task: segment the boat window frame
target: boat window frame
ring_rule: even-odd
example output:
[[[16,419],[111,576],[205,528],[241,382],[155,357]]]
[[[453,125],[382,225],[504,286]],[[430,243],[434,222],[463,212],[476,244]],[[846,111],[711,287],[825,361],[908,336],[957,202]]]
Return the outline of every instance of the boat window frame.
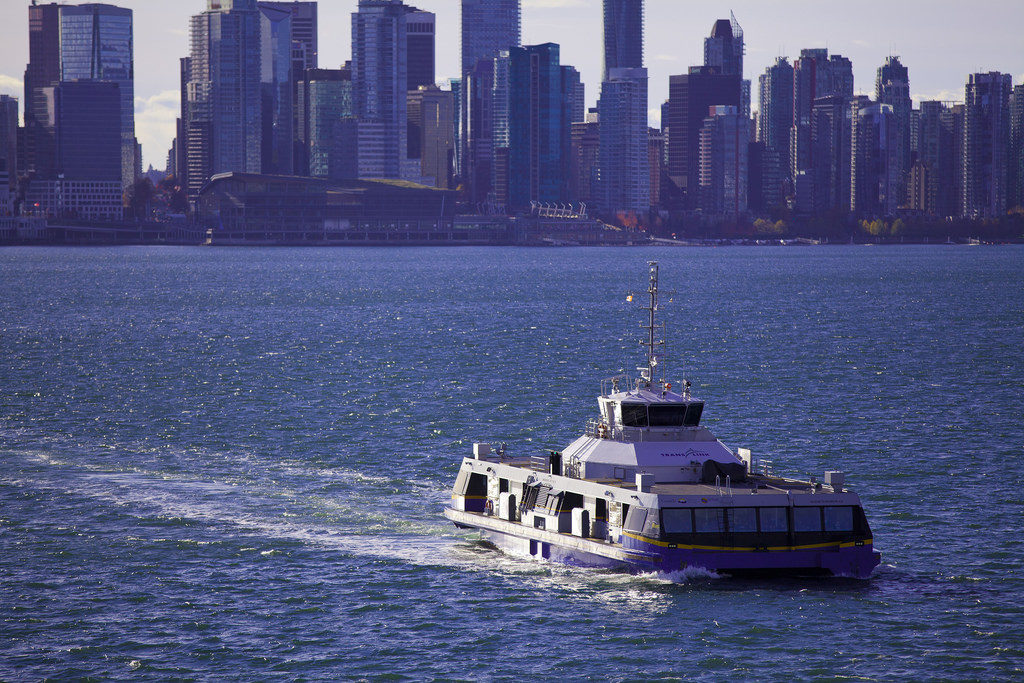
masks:
[[[618,415],[620,424],[625,427],[641,428],[650,427],[648,409],[648,404],[643,402],[633,401],[620,401],[618,404]],[[643,417],[642,424],[639,424],[634,421],[627,421],[627,407],[631,410],[639,409],[637,415],[641,410]]]
[[[685,534],[690,534],[694,533],[694,516],[692,507],[673,507],[671,508],[661,508],[662,516],[661,523],[663,533],[668,535]],[[666,521],[666,512],[676,513],[677,511],[683,513],[678,516],[687,520],[688,524],[688,528],[684,530],[670,529],[672,521]],[[677,516],[673,513],[672,517]]]

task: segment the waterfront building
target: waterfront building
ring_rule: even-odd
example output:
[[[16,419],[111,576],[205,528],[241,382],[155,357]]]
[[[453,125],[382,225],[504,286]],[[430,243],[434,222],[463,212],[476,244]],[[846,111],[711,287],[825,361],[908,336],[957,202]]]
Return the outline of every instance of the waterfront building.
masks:
[[[1024,209],[1024,84],[1013,86],[1010,98],[1010,138],[1009,181],[1009,199],[1008,204],[1010,209]]]
[[[813,167],[813,160],[811,140],[811,120],[815,99],[835,95],[852,98],[854,86],[852,64],[848,59],[839,55],[829,55],[827,49],[804,49],[794,64],[793,101],[793,121],[790,144],[790,169],[793,174],[802,171],[810,171]]]
[[[346,154],[345,144],[347,131],[343,127],[347,121],[351,130],[353,113],[351,69],[308,69],[298,87],[301,124],[298,137],[308,163],[303,173],[311,176],[335,179],[355,177],[357,173],[352,153]]]
[[[659,128],[648,128],[648,148],[647,163],[649,171],[649,205],[656,208],[660,203],[662,175],[665,143],[665,137]]]
[[[509,102],[508,204],[512,210],[528,210],[532,202],[555,203],[568,201],[568,169],[570,126],[568,102],[569,98],[559,59],[559,45],[552,43],[510,49]]]
[[[735,219],[748,210],[748,173],[749,120],[741,114],[738,106],[715,105],[710,107],[699,132],[699,176],[698,207],[708,214]]]
[[[608,80],[612,69],[626,69],[643,68],[644,0],[603,0],[603,33],[604,55],[602,74],[602,82]]]
[[[132,10],[107,4],[90,3],[81,5],[64,5],[60,7],[60,79],[65,81],[78,80],[93,80],[117,83],[121,99],[121,134],[122,185],[125,189],[135,181],[137,164],[134,122],[133,20]]]
[[[899,205],[897,176],[895,172],[898,167],[897,134],[894,111],[891,105],[871,102],[858,102],[852,121],[852,155],[851,210],[855,216],[865,218],[892,216]]]
[[[494,126],[490,111],[495,107],[507,109],[507,53],[510,48],[519,46],[521,33],[520,0],[462,0],[461,13],[461,82],[452,90],[456,93],[458,129],[456,140],[457,173],[463,180],[468,201],[479,204],[495,200],[496,175],[506,175],[492,164],[495,145],[507,150],[507,144],[502,146],[502,141],[494,142]],[[504,96],[504,101],[495,105],[491,100],[495,86]],[[496,86],[495,69],[500,71]],[[496,64],[495,57],[505,61]],[[507,188],[500,195],[507,197]]]
[[[289,175],[295,173],[294,157],[295,145],[295,117],[293,109],[295,102],[295,89],[293,67],[292,11],[290,7],[280,7],[261,2],[258,6],[260,14],[261,98],[261,165],[263,173]]]
[[[354,110],[358,123],[357,136],[359,176],[365,178],[418,178],[419,161],[409,161],[407,154],[408,143],[407,124],[408,60],[407,19],[411,9],[398,0],[359,0],[358,11],[352,14],[352,73]]]
[[[759,79],[759,106],[757,130],[757,140],[765,145],[765,151],[779,158],[781,177],[784,184],[790,176],[790,133],[793,121],[793,67],[785,57],[779,57],[774,64],[766,69]],[[765,209],[780,205],[786,194],[784,185],[776,190],[767,188],[764,197]]]
[[[0,193],[5,193],[16,185],[18,169],[18,133],[19,103],[17,98],[6,95],[0,95]]]
[[[913,108],[910,91],[908,70],[896,56],[890,56],[878,70],[876,78],[876,100],[881,103],[892,105],[895,117],[897,146],[897,167],[896,172],[901,195],[906,186],[906,176],[910,167],[912,156],[912,126]]]
[[[942,101],[923,101],[920,105],[917,164],[912,168],[912,173],[917,169],[911,182],[912,190],[910,208],[932,216],[951,217],[957,213],[957,187],[954,181],[954,168],[957,164],[954,156],[953,121],[949,108]]]
[[[961,192],[964,216],[968,218],[995,218],[1005,214],[1008,200],[1008,169],[1010,133],[1010,95],[1012,83],[1010,74],[992,72],[971,74],[965,88],[963,171]]]
[[[422,86],[435,86],[435,27],[436,19],[434,13],[424,11],[411,7],[407,7],[406,24],[407,46],[406,52],[407,66],[407,87],[409,91],[415,91]]]
[[[670,91],[667,110],[669,131],[667,143],[667,171],[674,185],[686,194],[688,204],[694,208],[698,203],[699,139],[702,126],[710,107],[717,105],[740,107],[740,79],[738,75],[719,74],[714,67],[690,67],[688,74],[670,76]]]
[[[839,95],[831,95],[816,99],[812,109],[811,126],[811,148],[813,167],[807,172],[811,178],[810,197],[797,197],[798,201],[816,214],[847,212],[850,206],[852,113],[848,98]]]
[[[571,130],[569,184],[569,193],[570,201],[592,204],[596,193],[598,178],[598,161],[600,145],[600,128],[598,110],[594,107],[586,116],[586,120],[571,123]]]
[[[207,10],[191,18],[188,96],[187,155],[189,197],[193,198],[213,174],[232,171],[259,172],[262,167],[261,35],[260,14],[255,0],[208,0]]]
[[[25,132],[24,169],[38,178],[48,178],[53,176],[56,163],[55,133],[52,122],[52,102],[46,97],[45,88],[52,88],[60,79],[60,5],[52,3],[44,5],[33,4],[28,8],[29,22],[29,60],[24,75],[24,119]]]
[[[648,131],[646,106],[647,70],[642,68],[614,68],[608,71],[607,81],[603,82],[598,108],[600,115],[599,180],[599,208],[610,214],[636,217],[645,214],[651,206],[650,168],[649,157],[650,136]]]
[[[434,85],[421,86],[415,91],[410,91],[408,95],[409,139],[409,158],[420,160],[420,175],[426,184],[443,189],[453,189],[454,148],[453,127],[455,105],[453,94]]]

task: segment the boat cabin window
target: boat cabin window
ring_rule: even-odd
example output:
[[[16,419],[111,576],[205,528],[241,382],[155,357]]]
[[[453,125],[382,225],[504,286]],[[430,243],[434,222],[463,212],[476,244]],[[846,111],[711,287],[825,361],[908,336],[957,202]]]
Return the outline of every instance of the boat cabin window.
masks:
[[[825,531],[853,531],[853,508],[849,506],[826,506],[824,509],[824,521]]]
[[[787,509],[784,507],[765,507],[759,508],[760,524],[760,528],[761,532],[780,532],[784,533],[788,531]]]
[[[620,409],[622,425],[628,427],[648,427],[648,423],[647,404],[637,403],[627,403],[623,402]]]
[[[647,509],[636,506],[631,506],[627,514],[624,529],[636,533],[640,533],[643,529],[647,514]]]
[[[686,426],[699,426],[704,404],[703,402],[693,402],[688,404],[683,424]]]
[[[676,404],[669,404],[665,405],[650,405],[648,409],[650,427],[656,427],[664,426],[673,427],[683,426],[687,407],[685,404],[680,405]]]
[[[690,508],[667,508],[662,510],[662,523],[664,532],[668,534],[685,533],[691,533],[693,529],[692,516]]]
[[[731,508],[727,509],[728,525],[730,532],[736,532],[740,533],[745,532],[757,532],[757,518],[755,508]]]
[[[793,507],[793,513],[794,525],[793,527],[795,532],[820,532],[822,529],[821,516],[821,507]]]
[[[720,508],[695,508],[695,531],[698,533],[722,533],[725,531],[724,520],[724,509]]]

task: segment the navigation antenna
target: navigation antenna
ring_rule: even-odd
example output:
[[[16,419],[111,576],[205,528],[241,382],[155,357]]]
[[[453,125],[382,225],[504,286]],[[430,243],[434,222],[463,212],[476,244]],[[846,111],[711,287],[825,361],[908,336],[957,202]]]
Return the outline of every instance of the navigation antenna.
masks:
[[[646,345],[648,359],[646,368],[640,368],[643,382],[649,389],[655,381],[655,371],[661,357],[658,348],[665,346],[664,333],[664,324],[659,325],[656,321],[656,314],[659,303],[659,294],[658,283],[659,267],[657,261],[648,261],[650,271],[649,304],[646,308],[649,314],[648,324],[640,326],[648,331],[647,340],[641,340],[641,343]],[[662,371],[662,383],[664,383],[664,371]]]

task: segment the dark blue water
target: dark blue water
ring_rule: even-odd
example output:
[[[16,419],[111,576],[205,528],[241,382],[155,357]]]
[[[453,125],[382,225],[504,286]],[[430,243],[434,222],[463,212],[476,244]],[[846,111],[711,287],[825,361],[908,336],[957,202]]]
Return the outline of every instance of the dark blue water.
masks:
[[[645,249],[0,249],[0,678],[439,678],[700,679],[883,678],[1020,679],[1024,674],[1024,331],[1024,248],[852,247],[811,248]],[[595,411],[600,379],[639,364],[639,308],[625,302],[626,289],[644,289],[647,258],[660,259],[663,287],[678,292],[667,308],[671,377],[687,376],[708,404],[704,420],[730,446],[748,446],[788,475],[842,469],[862,497],[884,562],[870,581],[741,581],[703,576],[636,576],[556,566],[500,554],[447,525],[441,515],[455,471],[474,440],[503,441],[520,453],[567,444]]]

